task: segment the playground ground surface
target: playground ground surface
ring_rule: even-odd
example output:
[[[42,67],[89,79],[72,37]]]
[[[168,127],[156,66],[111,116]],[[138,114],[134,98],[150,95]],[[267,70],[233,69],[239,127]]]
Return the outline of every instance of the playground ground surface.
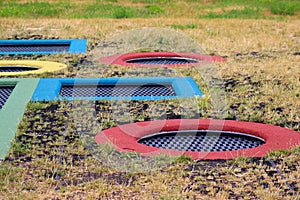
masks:
[[[110,168],[96,159],[84,148],[71,120],[65,131],[66,113],[71,110],[69,102],[49,102],[29,103],[7,157],[0,165],[0,196],[5,199],[106,199],[234,199],[238,198],[251,199],[298,199],[300,187],[300,148],[270,153],[267,158],[257,159],[240,158],[226,161],[194,161],[183,156],[172,164],[158,170],[138,173],[122,172]],[[27,59],[60,62],[68,65],[68,69],[62,72],[39,75],[28,75],[20,77],[75,77],[78,70],[78,62],[83,59],[103,41],[115,34],[123,31],[146,27],[170,28],[195,39],[207,53],[227,57],[227,62],[215,64],[219,71],[224,82],[228,107],[227,118],[233,119],[233,109],[239,120],[266,123],[284,127],[300,132],[300,65],[300,22],[297,14],[290,16],[269,14],[280,18],[270,19],[217,19],[197,18],[186,15],[174,17],[164,13],[157,16],[138,18],[118,18],[60,19],[50,16],[36,19],[12,17],[1,17],[0,38],[9,39],[87,38],[89,42],[87,55],[63,55],[1,56],[0,60],[11,59]],[[168,118],[179,118],[184,116],[184,111],[177,107],[181,102],[174,100],[165,100],[157,102],[138,101],[116,104],[115,111],[125,107],[129,110],[134,121],[144,121],[148,119],[159,119],[163,117],[161,111],[150,109],[159,105],[164,108]],[[107,101],[99,101],[95,103],[96,115],[103,129],[117,125],[113,117],[111,103]],[[103,68],[101,77],[116,77],[136,72],[131,68],[114,66]],[[204,92],[208,90],[195,69],[178,68],[181,74],[192,76]],[[208,114],[211,99],[207,98],[198,101],[200,117],[213,117]],[[91,69],[87,76],[97,76],[96,69]],[[269,161],[274,161],[277,170]],[[61,140],[64,133],[65,140]]]

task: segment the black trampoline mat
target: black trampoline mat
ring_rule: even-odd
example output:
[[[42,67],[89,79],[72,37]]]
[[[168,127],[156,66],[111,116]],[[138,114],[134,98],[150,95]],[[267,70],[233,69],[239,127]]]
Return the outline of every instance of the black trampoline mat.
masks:
[[[66,52],[69,50],[70,46],[70,44],[69,43],[65,43],[57,44],[53,43],[55,44],[0,44],[0,52],[6,52],[4,53],[15,52]]]
[[[175,96],[176,94],[172,86],[170,85],[161,85],[152,84],[148,85],[62,85],[60,92],[60,96],[65,97],[79,96],[86,97],[108,97],[113,96],[111,97],[124,96]]]
[[[1,86],[0,84],[0,110],[3,107],[9,97],[13,90],[15,86]]]
[[[0,66],[0,72],[17,72],[32,71],[40,69],[36,67],[24,66],[16,66],[10,65],[12,66]]]
[[[144,58],[138,58],[126,60],[127,63],[143,64],[147,65],[178,65],[185,64],[196,63],[200,61],[194,59],[182,57],[146,57]]]
[[[138,143],[154,147],[166,149],[181,150],[188,151],[209,152],[213,152],[228,151],[245,149],[252,148],[262,145],[265,143],[263,139],[247,134],[225,131],[219,131],[197,130],[191,131],[185,130],[187,131],[176,131],[164,132],[141,138],[138,141]]]

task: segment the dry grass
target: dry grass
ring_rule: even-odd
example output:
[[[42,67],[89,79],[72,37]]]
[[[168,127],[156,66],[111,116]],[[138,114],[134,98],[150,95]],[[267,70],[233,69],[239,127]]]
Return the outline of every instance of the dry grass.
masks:
[[[63,141],[65,113],[68,109],[67,103],[51,103],[59,107],[46,109],[51,105],[47,103],[30,104],[19,130],[12,153],[0,165],[0,196],[4,199],[94,199],[98,198],[117,199],[217,199],[232,199],[236,198],[253,199],[299,199],[300,151],[299,147],[289,152],[280,152],[270,156],[290,184],[297,190],[294,197],[276,171],[266,160],[249,160],[241,159],[225,162],[218,161],[214,162],[178,163],[153,172],[135,173],[124,173],[111,169],[91,156],[83,147],[71,124],[67,133],[69,140]],[[300,102],[299,97],[300,80],[299,55],[292,55],[300,50],[299,20],[284,21],[250,20],[205,20],[181,18],[169,19],[159,18],[157,19],[126,19],[114,20],[110,19],[44,20],[1,19],[0,39],[37,37],[50,38],[88,38],[90,51],[110,36],[122,31],[143,27],[169,27],[173,24],[196,24],[198,28],[178,30],[196,40],[207,52],[228,57],[228,62],[215,64],[225,82],[228,106],[234,109],[239,119],[247,121],[256,121],[278,125],[299,131]],[[85,59],[84,54],[79,57],[66,55],[51,55],[49,56],[30,56],[24,58],[31,59],[58,61],[69,65],[68,71],[58,74],[47,74],[46,77],[61,76],[76,76],[76,63],[81,59]],[[112,108],[110,103],[102,102],[99,106],[98,117],[104,128],[114,125],[110,112]],[[134,73],[134,69],[119,67],[108,67],[101,72],[101,76],[121,76],[125,73]],[[167,111],[179,116],[181,111],[173,108],[177,101],[161,102]],[[192,70],[178,69],[180,73],[196,77],[198,84],[204,86],[198,74]],[[153,118],[162,113],[154,113],[148,109],[143,117],[139,114],[131,116],[141,121],[145,120],[147,113]],[[138,110],[145,102],[128,104],[133,110]],[[39,137],[39,133],[56,132],[55,136]],[[58,155],[62,155],[64,159],[60,166]],[[65,144],[63,153],[59,152],[62,144]],[[25,59],[16,56],[11,59]],[[8,59],[5,55],[0,59]],[[206,110],[201,110],[205,116]]]
[[[172,19],[156,18],[154,19],[83,19],[69,20],[53,19],[49,20],[45,19],[26,20],[18,19],[1,19],[1,28],[0,37],[4,39],[16,36],[40,34],[51,37],[68,38],[88,38],[91,45],[94,40],[101,40],[119,32],[136,28],[145,27],[171,27],[172,24],[187,24],[191,23],[197,25],[199,28],[180,30],[184,33],[197,40],[201,46],[209,52],[225,55],[231,55],[237,53],[248,53],[253,51],[264,52],[287,52],[299,51],[299,42],[300,38],[299,25],[299,20],[292,20],[283,22],[264,20],[245,20],[231,19],[227,20],[221,19],[211,20],[187,18],[178,18]],[[226,20],[226,26],[223,24]]]

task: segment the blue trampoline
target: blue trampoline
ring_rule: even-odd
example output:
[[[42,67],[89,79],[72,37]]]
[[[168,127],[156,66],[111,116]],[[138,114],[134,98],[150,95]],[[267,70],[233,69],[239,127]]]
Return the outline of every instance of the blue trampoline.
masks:
[[[85,39],[76,39],[62,40],[56,39],[52,40],[0,40],[0,54],[4,55],[6,54],[10,55],[19,54],[60,54],[64,53],[75,54],[86,53],[87,47],[87,40]]]
[[[195,82],[191,77],[162,77],[160,78],[98,78],[94,79],[78,78],[50,78],[40,79],[39,83],[32,97],[32,101],[37,101],[66,100],[82,99],[93,100],[157,100],[177,98],[188,98],[196,96],[202,97],[202,93]]]

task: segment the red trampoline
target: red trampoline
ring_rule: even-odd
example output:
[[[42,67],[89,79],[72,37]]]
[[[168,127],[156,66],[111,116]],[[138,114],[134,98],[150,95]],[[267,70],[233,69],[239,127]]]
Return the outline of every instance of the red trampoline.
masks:
[[[142,156],[169,155],[184,155],[189,156],[196,160],[232,159],[239,156],[250,157],[262,157],[271,151],[286,149],[296,146],[300,144],[300,133],[284,128],[272,125],[249,122],[226,120],[194,119],[176,119],[172,120],[163,120],[140,122],[118,126],[103,131],[96,135],[95,140],[97,144],[109,144],[114,146],[117,151],[126,152],[139,152]]]
[[[111,56],[104,57],[99,59],[100,62],[108,64],[113,64],[125,66],[147,67],[156,66],[172,67],[189,66],[195,66],[207,63],[217,62],[217,61],[221,62],[225,62],[227,59],[219,56],[212,56],[205,54],[187,53],[165,52],[140,52],[142,53],[137,53],[119,54]]]

